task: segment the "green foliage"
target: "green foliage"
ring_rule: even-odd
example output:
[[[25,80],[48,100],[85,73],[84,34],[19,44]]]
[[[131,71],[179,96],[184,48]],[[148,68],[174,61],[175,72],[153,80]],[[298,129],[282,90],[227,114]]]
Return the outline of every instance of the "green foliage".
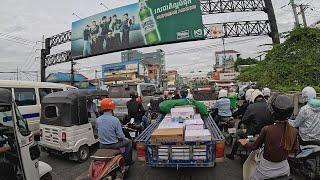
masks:
[[[241,81],[257,81],[259,85],[277,89],[281,91],[299,91],[306,86],[312,86],[316,88],[320,88],[320,30],[313,28],[296,28],[291,33],[286,41],[279,45],[275,45],[271,51],[269,51],[264,61],[258,63],[256,66],[245,69],[238,78]]]
[[[251,57],[247,58],[244,59],[240,57],[236,59],[238,60],[236,61],[234,66],[237,71],[238,71],[238,66],[241,65],[248,65],[257,64],[258,62],[259,61],[253,58],[249,58]]]

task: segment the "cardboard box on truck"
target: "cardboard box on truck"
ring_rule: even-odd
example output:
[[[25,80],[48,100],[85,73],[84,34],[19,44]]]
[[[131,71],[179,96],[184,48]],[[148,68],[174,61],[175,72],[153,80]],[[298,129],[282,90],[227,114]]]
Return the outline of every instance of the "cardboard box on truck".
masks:
[[[151,135],[151,140],[153,143],[157,143],[174,142],[183,142],[184,140],[184,128],[172,128],[168,129],[156,129]]]

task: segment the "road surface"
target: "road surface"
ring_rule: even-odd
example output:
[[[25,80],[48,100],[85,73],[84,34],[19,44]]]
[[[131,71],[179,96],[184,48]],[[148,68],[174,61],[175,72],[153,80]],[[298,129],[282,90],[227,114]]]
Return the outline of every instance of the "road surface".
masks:
[[[236,160],[232,161],[228,159],[225,159],[225,162],[217,163],[216,167],[212,168],[189,168],[181,169],[177,170],[173,168],[151,168],[146,166],[144,162],[137,162],[132,166],[130,168],[126,179],[129,180],[211,180],[215,179],[220,180],[242,180],[242,164],[240,160]],[[51,156],[44,152],[42,152],[41,156],[41,160],[50,164],[53,168],[52,174],[53,180],[87,180],[88,170],[90,164],[89,160],[83,163],[79,163],[68,160],[68,158],[64,156]],[[300,179],[299,177],[294,179]]]

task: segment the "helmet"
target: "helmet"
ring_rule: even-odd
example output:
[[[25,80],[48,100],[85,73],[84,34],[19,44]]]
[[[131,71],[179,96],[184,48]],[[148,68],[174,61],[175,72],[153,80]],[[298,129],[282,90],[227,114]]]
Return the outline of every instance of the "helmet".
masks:
[[[312,99],[315,99],[316,97],[316,92],[314,88],[310,87],[305,87],[302,91],[302,96],[303,102],[306,102]]]
[[[104,98],[101,102],[101,106],[100,104],[101,108],[99,108],[103,111],[104,110],[114,110],[115,108],[115,104],[112,99],[108,98]]]
[[[260,90],[256,89],[252,92],[251,97],[251,101],[250,99],[251,103],[254,103],[257,97],[262,96],[260,97],[264,97],[262,92]]]
[[[180,95],[183,97],[187,97],[188,95],[188,90],[184,89],[180,91]]]
[[[138,96],[137,92],[131,92],[130,94],[130,98],[134,99],[138,98]]]
[[[245,100],[249,102],[251,100],[252,92],[255,90],[253,89],[248,89],[245,94]]]
[[[218,98],[223,98],[228,96],[228,91],[223,89],[219,91],[219,93]]]
[[[271,107],[273,112],[273,116],[275,119],[276,120],[285,120],[291,116],[293,112],[294,109],[293,100],[288,97],[287,95],[281,94],[280,95],[274,96],[270,101]]]
[[[271,90],[268,88],[263,88],[262,91],[264,97],[269,96],[270,98],[271,94]]]

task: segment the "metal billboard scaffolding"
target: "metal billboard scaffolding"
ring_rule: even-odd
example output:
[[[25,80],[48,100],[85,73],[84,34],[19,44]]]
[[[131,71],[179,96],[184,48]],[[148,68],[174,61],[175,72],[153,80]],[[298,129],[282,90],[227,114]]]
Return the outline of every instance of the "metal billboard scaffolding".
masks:
[[[200,0],[202,15],[205,15],[223,13],[244,12],[262,11],[268,14],[268,20],[252,21],[229,22],[217,24],[205,24],[204,27],[205,36],[207,39],[222,38],[237,37],[254,36],[258,36],[267,35],[271,37],[274,44],[280,44],[279,34],[277,26],[274,12],[271,0],[235,0],[231,1],[223,0]],[[72,61],[77,59],[72,59],[71,54],[71,50],[64,51],[56,54],[50,55],[50,50],[52,48],[71,41],[71,30],[67,31],[45,39],[45,49],[42,49],[41,54],[41,81],[45,81],[45,71],[47,67],[58,64]],[[222,28],[223,32],[220,36],[212,36],[212,27],[219,26]]]

